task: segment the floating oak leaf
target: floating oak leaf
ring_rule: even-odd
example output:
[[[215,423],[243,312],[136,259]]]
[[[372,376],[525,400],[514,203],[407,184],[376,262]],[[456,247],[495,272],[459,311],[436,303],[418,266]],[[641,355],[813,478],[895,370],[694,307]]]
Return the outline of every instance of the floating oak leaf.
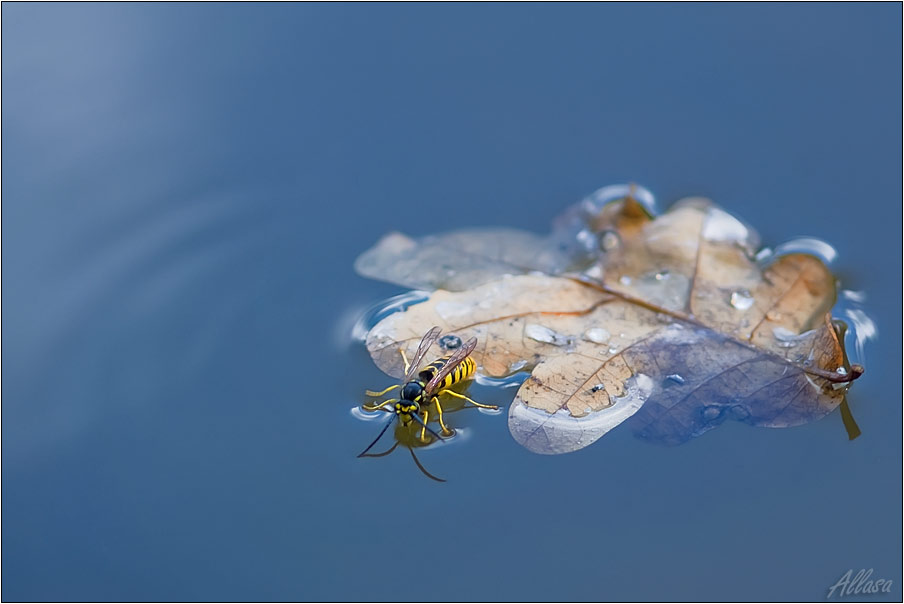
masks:
[[[830,311],[835,299],[835,280],[820,260],[806,254],[791,254],[771,258],[764,267],[751,257],[758,243],[752,229],[705,200],[688,200],[655,219],[630,197],[602,206],[596,215],[586,217],[587,228],[599,240],[597,262],[578,275],[563,276],[536,274],[506,275],[459,292],[436,290],[427,301],[382,319],[367,335],[366,346],[379,367],[392,375],[402,374],[400,348],[410,355],[424,333],[434,324],[464,340],[475,335],[480,342],[472,355],[485,375],[499,377],[530,370],[509,410],[509,428],[516,441],[538,453],[563,453],[583,448],[626,419],[640,437],[676,445],[731,419],[758,426],[779,427],[799,425],[822,417],[843,403],[848,385],[863,369],[849,366]],[[437,343],[436,356],[447,352]]]
[[[634,215],[647,217],[653,199],[648,191],[635,185],[616,185],[601,189],[567,210],[555,222],[550,234],[542,236],[530,232],[507,228],[473,228],[415,239],[395,231],[382,237],[377,244],[357,258],[354,268],[363,276],[390,282],[415,289],[462,291],[504,276],[539,272],[550,275],[582,269],[593,263],[601,252],[600,248],[613,243],[612,232],[619,228],[629,228],[625,223],[634,219]],[[632,208],[613,213],[610,202],[629,195]]]
[[[371,278],[384,280],[415,289],[433,289],[439,286],[452,291],[460,291],[496,279],[505,274],[522,274],[532,271],[556,274],[575,263],[573,256],[551,244],[549,238],[523,231],[499,228],[495,229],[468,229],[440,235],[429,236],[416,240],[397,232],[389,233],[356,260],[355,267],[359,274]]]

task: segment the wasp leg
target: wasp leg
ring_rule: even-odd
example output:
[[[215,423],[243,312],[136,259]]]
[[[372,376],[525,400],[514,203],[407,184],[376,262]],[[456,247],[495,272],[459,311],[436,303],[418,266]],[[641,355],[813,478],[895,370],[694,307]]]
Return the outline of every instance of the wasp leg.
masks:
[[[446,390],[442,393],[448,394],[457,398],[463,399],[473,404],[478,407],[489,409],[499,409],[499,407],[495,405],[489,405],[478,403],[470,398],[464,395],[458,393],[451,390]]]
[[[398,384],[395,384],[379,392],[375,392],[370,390],[365,390],[365,394],[370,397],[378,397],[383,395],[396,388],[398,388],[402,385]]]
[[[432,401],[435,405],[437,410],[439,421],[441,428],[443,436],[450,436],[454,434],[454,431],[450,429],[445,425],[443,416],[443,412],[441,404],[438,397],[433,397]]]
[[[400,348],[399,351],[401,356],[402,356],[404,363],[404,373],[407,377],[410,367],[410,364],[405,354],[404,349]]]
[[[429,412],[424,408],[424,416],[423,421],[424,425],[422,426],[420,440],[423,442],[429,442],[426,437],[426,425],[428,420],[428,416]]]
[[[398,402],[400,399],[389,399],[375,406],[364,404],[361,406],[366,410],[371,411],[375,411],[384,408],[386,405]]]

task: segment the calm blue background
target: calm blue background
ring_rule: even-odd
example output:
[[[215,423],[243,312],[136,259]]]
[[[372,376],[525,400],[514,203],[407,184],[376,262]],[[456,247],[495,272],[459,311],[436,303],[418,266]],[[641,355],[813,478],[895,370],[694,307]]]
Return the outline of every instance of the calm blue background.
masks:
[[[894,580],[893,592],[864,600],[901,600],[901,88],[901,4],[588,5],[2,4],[2,362],[3,600],[820,599],[847,569],[874,568],[874,577]],[[355,276],[351,262],[387,230],[427,233],[474,225],[507,225],[543,232],[562,208],[604,184],[642,182],[666,205],[686,194],[705,194],[757,226],[767,244],[806,234],[833,242],[843,286],[864,291],[881,336],[867,351],[867,373],[849,397],[864,436],[848,443],[838,413],[801,428],[771,431],[730,423],[680,448],[649,445],[619,430],[579,453],[556,457],[533,456],[510,439],[503,416],[460,415],[471,438],[421,454],[425,465],[450,481],[442,486],[422,477],[403,451],[379,460],[354,459],[378,428],[349,415],[362,390],[387,381],[347,333],[356,311],[401,289]],[[475,387],[478,398],[505,404],[513,391]]]

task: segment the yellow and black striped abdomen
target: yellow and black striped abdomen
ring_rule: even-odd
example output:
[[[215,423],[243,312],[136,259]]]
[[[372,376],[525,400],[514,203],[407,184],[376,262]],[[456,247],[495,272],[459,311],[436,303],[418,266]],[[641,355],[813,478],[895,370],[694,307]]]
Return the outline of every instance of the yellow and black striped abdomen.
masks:
[[[473,376],[476,370],[476,364],[470,357],[466,357],[461,363],[446,376],[438,386],[436,390],[437,392],[450,387]],[[427,383],[438,372],[444,367],[450,357],[446,356],[438,359],[429,364],[419,373],[419,377]]]

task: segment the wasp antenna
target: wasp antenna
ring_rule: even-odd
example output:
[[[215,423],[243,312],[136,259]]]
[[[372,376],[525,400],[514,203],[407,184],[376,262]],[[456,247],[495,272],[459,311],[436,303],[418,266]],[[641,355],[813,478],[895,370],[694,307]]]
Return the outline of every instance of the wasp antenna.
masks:
[[[419,469],[423,474],[429,478],[438,482],[446,482],[446,480],[438,477],[432,474],[426,470],[417,457],[412,447],[408,446],[409,451],[411,454],[414,461]]]
[[[426,424],[416,413],[412,413],[411,416],[417,420],[417,422],[433,435],[435,437],[442,442],[444,440],[442,436],[441,436]]]
[[[386,431],[395,420],[399,416],[394,413],[392,417],[384,426],[378,435],[370,445],[356,457],[363,457],[380,439]]]

